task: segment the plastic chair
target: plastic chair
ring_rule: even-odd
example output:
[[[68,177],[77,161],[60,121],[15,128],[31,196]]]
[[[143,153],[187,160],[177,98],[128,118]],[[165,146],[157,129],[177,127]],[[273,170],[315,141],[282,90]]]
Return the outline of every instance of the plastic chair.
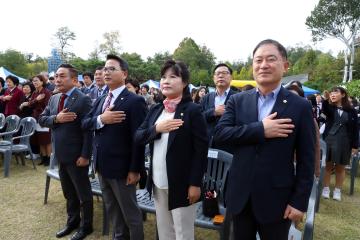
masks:
[[[4,114],[0,113],[0,129],[2,129],[5,125],[5,119],[6,119]]]
[[[30,143],[30,136],[34,135],[36,124],[36,120],[31,117],[27,117],[21,120],[19,126],[11,125],[16,129],[11,132],[17,132],[18,129],[22,129],[20,136],[13,137],[9,140],[4,140],[0,148],[0,152],[4,154],[4,176],[7,177],[9,176],[9,171],[11,158],[13,153],[20,153],[29,152],[31,156],[33,155],[31,150]],[[16,144],[12,141],[20,139],[20,142]],[[10,119],[15,120],[10,123],[16,123],[17,118],[12,118]],[[32,156],[32,161],[34,169],[36,169],[33,158]],[[7,133],[6,136],[12,136],[14,133]],[[25,164],[23,155],[22,160],[23,165]]]
[[[9,115],[11,116],[7,116],[5,120],[5,128],[6,126],[5,132],[1,133],[0,132],[0,137],[4,138],[0,142],[0,146],[12,145],[11,144],[11,139],[15,133],[17,133],[19,129],[20,117],[16,115]]]

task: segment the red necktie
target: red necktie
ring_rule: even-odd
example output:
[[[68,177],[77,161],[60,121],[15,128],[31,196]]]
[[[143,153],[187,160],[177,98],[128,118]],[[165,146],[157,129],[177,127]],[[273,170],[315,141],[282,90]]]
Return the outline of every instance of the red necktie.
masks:
[[[114,95],[110,92],[109,92],[104,105],[103,106],[102,111],[103,113],[106,109],[107,108],[109,107],[113,96]]]
[[[58,107],[58,112],[61,112],[64,108],[65,98],[66,100],[67,95],[66,94],[62,94],[60,98],[59,104]]]

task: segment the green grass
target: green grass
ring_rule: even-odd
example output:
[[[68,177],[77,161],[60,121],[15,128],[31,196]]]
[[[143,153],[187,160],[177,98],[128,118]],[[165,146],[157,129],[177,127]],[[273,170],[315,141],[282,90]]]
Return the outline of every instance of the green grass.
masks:
[[[18,165],[13,161],[10,168],[10,178],[3,178],[3,164],[0,159],[0,240],[10,240],[15,239],[30,240],[56,239],[55,236],[56,231],[62,228],[66,220],[65,201],[61,191],[60,182],[55,180],[51,180],[48,204],[44,205],[45,169],[43,166],[37,166],[37,170],[33,169],[31,164],[28,160],[25,166]],[[355,193],[352,197],[348,195],[349,189],[349,178],[347,177],[343,194],[343,202],[336,202],[332,200],[321,200],[320,207],[320,211],[315,217],[315,234],[314,239],[323,240],[355,240],[360,239],[360,179],[357,177]],[[109,236],[102,236],[102,202],[95,197],[94,200],[94,233],[90,235],[87,239],[110,239]],[[154,239],[155,229],[154,215],[148,213],[148,220],[144,223],[145,239]],[[196,239],[201,240],[219,239],[216,231],[200,229],[196,228]]]

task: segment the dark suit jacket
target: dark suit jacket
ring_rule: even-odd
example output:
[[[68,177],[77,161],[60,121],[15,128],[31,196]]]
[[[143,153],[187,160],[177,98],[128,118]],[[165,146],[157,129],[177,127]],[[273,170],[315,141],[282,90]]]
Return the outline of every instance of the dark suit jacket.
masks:
[[[145,145],[134,144],[134,136],[135,132],[145,118],[147,109],[144,99],[130,92],[125,88],[114,102],[114,111],[124,111],[126,115],[126,119],[120,123],[114,124],[109,124],[99,129],[96,129],[97,123],[97,118],[102,112],[102,108],[107,95],[104,95],[100,98],[96,100],[91,111],[84,119],[82,125],[84,129],[95,131],[94,142],[94,150],[93,155],[95,168],[103,177],[113,179],[122,179],[127,177],[129,171],[138,172],[144,167],[145,155]]]
[[[166,157],[166,163],[168,180],[169,202],[169,210],[181,207],[188,206],[189,202],[187,198],[189,186],[201,186],[204,172],[206,170],[208,143],[206,131],[205,120],[201,113],[200,107],[194,103],[190,99],[183,99],[176,108],[174,119],[183,119],[184,123],[179,129],[170,132],[169,135]],[[165,107],[160,103],[150,109],[150,111],[145,120],[136,132],[135,141],[141,144],[146,144],[150,143],[150,149],[151,155],[150,168],[147,185],[148,192],[151,194],[153,185],[152,178],[152,164],[154,141],[161,138],[161,133],[156,133],[155,127],[155,123]]]
[[[96,87],[91,88],[89,92],[87,94],[92,100],[94,103],[98,98],[98,88],[99,90],[98,86],[94,86]],[[109,90],[107,86],[106,85],[102,87],[103,91],[102,90],[102,95],[106,95],[107,94]]]
[[[352,109],[342,109],[347,112],[348,112],[349,116],[349,120],[346,124],[346,127],[350,142],[350,147],[356,149],[358,148],[359,144],[359,132],[358,123],[357,125],[358,120],[357,113],[355,109],[351,108]],[[335,114],[337,110],[337,107],[333,105],[330,105],[328,101],[324,101],[322,105],[322,111],[326,116],[326,122],[325,129],[323,135],[324,140],[327,136],[334,123],[335,118]]]
[[[220,120],[215,130],[215,140],[234,146],[234,155],[229,175],[226,196],[227,208],[230,213],[235,214],[240,213],[250,198],[254,213],[259,222],[266,223],[280,221],[283,217],[287,204],[301,211],[306,212],[313,181],[315,150],[315,129],[311,106],[306,100],[289,92],[288,90],[281,88],[274,106],[272,112],[277,112],[277,118],[291,118],[296,129],[286,138],[277,138],[267,139],[264,135],[264,128],[262,122],[258,121],[257,94],[255,89],[243,92],[232,96],[227,103],[226,111]],[[296,171],[294,167],[294,154],[296,150]]]
[[[81,121],[91,108],[91,101],[89,97],[84,95],[81,91],[75,88],[74,90],[68,98],[64,108],[68,108],[70,112],[74,112],[78,115],[75,121],[67,123],[54,123],[54,119],[58,113],[58,107],[61,94],[52,95],[44,111],[40,114],[39,121],[40,126],[51,128],[52,138],[55,144],[55,157],[59,163],[68,164],[75,163],[77,159],[81,156],[85,158],[90,159],[92,148],[90,132],[82,129],[81,126]]]
[[[214,129],[220,118],[219,116],[215,116],[214,112],[215,110],[215,100],[216,92],[212,92],[207,94],[201,99],[200,106],[201,106],[202,112],[205,118],[207,126],[207,132],[210,139],[214,134]],[[236,94],[237,92],[230,89],[225,101],[225,106],[227,102],[231,95]]]

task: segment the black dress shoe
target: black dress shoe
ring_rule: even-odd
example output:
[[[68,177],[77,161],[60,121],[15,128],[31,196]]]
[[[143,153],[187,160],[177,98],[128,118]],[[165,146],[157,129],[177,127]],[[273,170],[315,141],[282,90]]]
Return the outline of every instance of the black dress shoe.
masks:
[[[57,238],[61,238],[69,234],[74,230],[78,228],[78,226],[72,226],[66,225],[63,229],[57,232],[56,235]]]
[[[70,239],[71,240],[80,240],[85,239],[85,237],[93,232],[93,230],[91,227],[90,229],[84,230],[85,229],[80,229],[73,235],[72,236]]]

